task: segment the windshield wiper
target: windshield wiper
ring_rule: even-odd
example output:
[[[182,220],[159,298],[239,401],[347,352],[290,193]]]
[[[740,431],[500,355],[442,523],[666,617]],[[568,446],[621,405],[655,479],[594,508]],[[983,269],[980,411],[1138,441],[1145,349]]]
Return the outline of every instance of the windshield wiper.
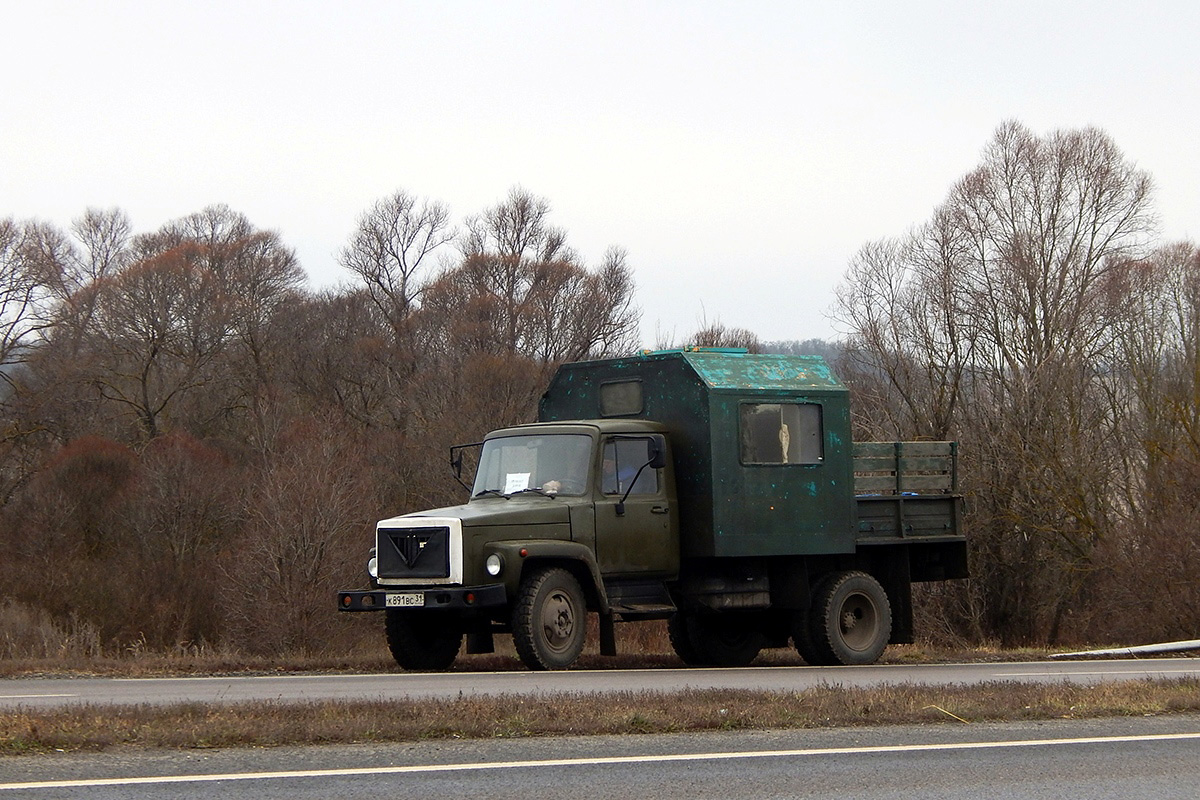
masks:
[[[509,497],[523,493],[535,493],[552,498],[557,497],[557,492],[549,492],[539,487],[528,487],[512,493]]]
[[[510,498],[510,495],[508,495],[499,490],[490,488],[486,489],[483,489],[473,495],[476,498],[489,494],[493,494],[505,498],[506,500]]]

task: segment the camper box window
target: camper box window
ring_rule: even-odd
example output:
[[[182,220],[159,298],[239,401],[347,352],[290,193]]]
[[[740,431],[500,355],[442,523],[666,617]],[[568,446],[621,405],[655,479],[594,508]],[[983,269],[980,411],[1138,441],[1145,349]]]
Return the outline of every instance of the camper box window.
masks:
[[[627,380],[603,383],[599,389],[600,412],[602,417],[625,416],[641,414],[643,410],[643,388],[641,380]]]
[[[821,405],[808,403],[789,403],[763,404],[745,403],[740,406],[740,428],[741,460],[742,464],[818,464],[823,461]]]

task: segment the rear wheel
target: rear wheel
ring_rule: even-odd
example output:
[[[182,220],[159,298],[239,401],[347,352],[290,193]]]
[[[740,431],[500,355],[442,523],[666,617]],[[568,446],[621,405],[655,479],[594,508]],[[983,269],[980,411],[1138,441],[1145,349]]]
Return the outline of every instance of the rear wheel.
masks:
[[[829,656],[824,656],[824,662],[822,653],[817,647],[813,638],[807,611],[800,611],[795,613],[792,625],[792,636],[795,648],[798,653],[807,664],[816,666],[827,662]]]
[[[690,666],[698,666],[705,663],[692,641],[688,628],[689,615],[677,610],[669,619],[667,625],[668,637],[673,650],[684,663]]]
[[[437,671],[448,669],[456,658],[462,643],[463,633],[458,621],[443,612],[390,609],[385,612],[385,626],[389,650],[399,666],[408,670]]]
[[[556,567],[547,567],[536,571],[523,580],[512,617],[512,631],[514,644],[521,661],[528,667],[535,670],[564,669],[572,665],[581,653],[586,639],[586,605],[581,587],[573,575],[564,569]]]
[[[807,625],[797,625],[793,632],[798,652],[809,663],[815,665],[861,665],[874,663],[881,655],[891,636],[891,611],[886,592],[871,575],[859,570],[832,574],[818,585],[807,619]]]
[[[764,638],[759,628],[743,616],[726,613],[700,613],[687,617],[687,628],[690,642],[702,664],[726,667],[739,667],[749,665],[759,653],[764,643]]]

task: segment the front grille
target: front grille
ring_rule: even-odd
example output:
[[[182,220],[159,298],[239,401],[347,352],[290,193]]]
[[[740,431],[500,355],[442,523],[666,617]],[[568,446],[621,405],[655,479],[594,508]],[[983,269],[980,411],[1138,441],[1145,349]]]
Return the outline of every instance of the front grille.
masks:
[[[419,578],[423,579],[446,578],[450,576],[450,533],[448,528],[439,526],[422,528],[379,528],[377,538],[378,574],[380,578]]]

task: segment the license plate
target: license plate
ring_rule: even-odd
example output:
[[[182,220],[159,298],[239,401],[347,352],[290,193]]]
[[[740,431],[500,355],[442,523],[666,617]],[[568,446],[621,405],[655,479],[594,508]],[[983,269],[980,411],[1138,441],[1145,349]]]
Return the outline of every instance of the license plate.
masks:
[[[386,607],[424,607],[424,593],[390,593],[386,595]]]

